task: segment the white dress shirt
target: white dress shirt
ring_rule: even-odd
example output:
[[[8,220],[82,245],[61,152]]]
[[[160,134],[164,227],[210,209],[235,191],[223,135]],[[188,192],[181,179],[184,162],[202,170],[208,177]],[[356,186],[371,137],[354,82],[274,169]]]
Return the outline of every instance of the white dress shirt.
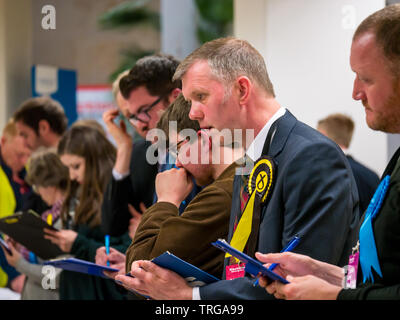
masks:
[[[264,126],[259,133],[255,138],[247,150],[246,153],[254,162],[261,157],[262,152],[267,136],[272,124],[286,113],[286,109],[281,106],[278,110]],[[199,287],[194,287],[192,293],[192,300],[201,300],[199,289]],[[272,138],[271,141],[272,143]]]

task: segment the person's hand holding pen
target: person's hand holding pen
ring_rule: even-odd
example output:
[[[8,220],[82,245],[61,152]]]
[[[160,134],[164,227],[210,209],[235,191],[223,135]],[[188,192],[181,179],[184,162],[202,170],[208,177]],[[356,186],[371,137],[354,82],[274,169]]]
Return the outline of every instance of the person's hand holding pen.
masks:
[[[111,247],[110,246],[109,254],[107,254],[106,247],[104,246],[99,248],[98,248],[96,252],[95,263],[99,265],[106,266],[107,266],[107,262],[109,262],[109,266],[112,268],[120,270],[119,272],[110,272],[104,271],[104,274],[109,277],[114,279],[116,275],[121,274],[125,274],[125,262],[126,256],[122,253],[115,249]]]
[[[343,272],[342,268],[323,262],[315,260],[308,256],[290,252],[276,253],[266,254],[256,253],[256,258],[264,263],[264,267],[271,267],[271,263],[277,265],[274,271],[291,283],[285,285],[276,281],[272,282],[264,277],[259,277],[259,285],[265,288],[268,293],[273,294],[276,298],[285,299],[335,299],[338,293],[341,289],[341,285],[343,280]]]
[[[300,240],[301,239],[297,236],[296,236],[292,238],[285,247],[281,250],[281,253],[287,252],[291,252],[298,244]],[[274,269],[280,264],[276,263],[272,263],[272,264],[268,266],[268,268],[270,271],[274,271]],[[254,286],[257,286],[259,283],[260,277],[257,277],[256,281],[254,282]],[[259,260],[260,260],[257,255],[261,255],[260,253],[256,253],[256,256]],[[264,281],[266,281],[268,282],[266,278],[264,277],[262,277]]]
[[[107,266],[110,266],[109,256],[110,252],[110,237],[109,235],[105,235],[105,248],[107,257],[107,261],[106,262]]]

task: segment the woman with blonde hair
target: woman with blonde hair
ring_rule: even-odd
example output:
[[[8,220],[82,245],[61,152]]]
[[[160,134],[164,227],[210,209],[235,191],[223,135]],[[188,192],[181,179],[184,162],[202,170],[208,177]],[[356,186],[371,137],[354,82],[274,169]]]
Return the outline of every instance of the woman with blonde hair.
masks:
[[[69,184],[69,175],[68,168],[62,163],[57,154],[55,149],[47,149],[43,148],[33,153],[29,160],[29,168],[26,180],[29,184],[33,186],[34,191],[39,194],[42,199],[50,208],[41,215],[42,219],[57,228],[61,228],[61,220],[60,218],[61,210]],[[59,277],[60,269],[56,269],[55,278],[55,287],[50,289],[43,289],[42,282],[43,277],[41,259],[32,255],[27,249],[10,240],[9,244],[12,254],[11,255],[4,251],[7,260],[9,264],[15,267],[17,271],[26,276],[23,289],[21,295],[21,300],[59,300]],[[18,246],[21,249],[17,250]]]

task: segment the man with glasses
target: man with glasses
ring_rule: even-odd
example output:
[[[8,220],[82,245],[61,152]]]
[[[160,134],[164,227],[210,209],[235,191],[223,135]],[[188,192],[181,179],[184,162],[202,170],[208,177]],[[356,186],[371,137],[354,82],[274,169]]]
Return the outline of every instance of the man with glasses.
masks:
[[[103,119],[110,133],[116,142],[117,148],[117,156],[113,171],[113,176],[106,189],[102,209],[102,221],[103,231],[107,234],[118,236],[128,231],[131,219],[140,220],[140,214],[154,202],[154,183],[156,174],[165,168],[149,163],[146,158],[146,152],[151,142],[144,140],[148,132],[155,127],[162,113],[175,99],[181,91],[181,81],[172,81],[172,77],[179,63],[173,56],[158,54],[139,59],[134,67],[124,76],[119,81],[119,97],[123,104],[120,108],[108,111],[103,115]],[[128,118],[142,139],[133,143],[132,138],[127,132],[126,128],[122,122],[118,125],[114,122],[121,112]]]
[[[223,253],[208,244],[213,240],[227,237],[232,196],[233,180],[237,165],[233,162],[243,156],[242,148],[233,148],[232,143],[225,145],[220,143],[220,139],[207,130],[198,131],[199,123],[188,118],[190,105],[181,94],[164,114],[157,126],[164,132],[169,134],[169,138],[177,142],[170,145],[169,152],[173,153],[176,158],[176,168],[159,173],[156,178],[156,191],[158,199],[156,203],[144,212],[133,242],[126,252],[126,270],[130,271],[132,262],[141,259],[150,259],[168,251],[188,262],[217,277],[221,277],[223,270]],[[178,209],[181,203],[193,189],[193,181],[193,177],[197,184],[204,187],[188,205],[181,215]],[[181,120],[175,131],[170,125],[169,121],[186,117],[185,123]],[[177,114],[184,114],[184,117]]]
[[[357,189],[347,160],[336,144],[315,130],[297,120],[286,108],[282,107],[276,98],[262,55],[246,41],[234,38],[222,38],[205,43],[188,56],[177,68],[174,79],[182,79],[183,96],[191,103],[190,118],[198,121],[202,129],[233,132],[234,140],[246,149],[246,164],[252,160],[255,164],[252,170],[247,166],[235,177],[231,216],[227,241],[234,247],[251,256],[256,252],[279,252],[297,235],[301,240],[295,250],[334,264],[339,264],[347,259],[356,234],[359,213]],[[149,261],[135,261],[131,266],[131,275],[135,278],[120,276],[115,278],[135,291],[144,292],[153,299],[273,299],[261,288],[254,285],[254,281],[236,260],[226,257],[223,280],[197,288],[190,288],[183,278],[169,270],[160,267]],[[268,173],[270,177],[267,185],[265,178]],[[244,133],[235,137],[235,132]]]

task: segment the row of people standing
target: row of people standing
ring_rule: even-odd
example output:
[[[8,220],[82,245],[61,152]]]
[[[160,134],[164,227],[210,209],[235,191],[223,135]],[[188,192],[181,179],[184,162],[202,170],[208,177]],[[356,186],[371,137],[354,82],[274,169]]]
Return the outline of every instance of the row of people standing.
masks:
[[[253,145],[247,146],[247,156],[256,162],[260,156],[272,156],[279,167],[276,185],[268,205],[262,208],[259,228],[253,237],[256,247],[244,247],[246,252],[253,255],[255,249],[264,252],[278,252],[294,234],[301,234],[302,241],[296,251],[335,264],[344,263],[357,237],[357,229],[359,215],[356,186],[347,161],[338,146],[299,121],[288,111],[278,104],[262,58],[248,43],[235,39],[221,39],[209,43],[194,52],[181,64],[172,80],[182,79],[184,96],[192,102],[190,117],[197,120],[202,128],[233,129],[245,129],[252,128],[256,130],[256,138]],[[206,299],[215,298],[270,298],[262,288],[255,288],[248,277],[239,277],[232,281],[223,281],[195,290],[184,285],[178,290],[171,290],[167,282],[167,290],[164,297],[192,298],[196,295]],[[151,281],[152,277],[160,274],[159,269],[146,260],[132,263],[131,272],[136,278],[118,276],[119,281],[140,292],[151,293],[151,297],[160,297],[153,294],[151,285],[155,286],[163,284]],[[129,118],[138,123],[148,124],[151,119],[150,111],[161,107],[162,95],[153,101],[148,101],[155,96],[150,94],[135,109],[130,105],[141,100],[131,98],[135,91],[144,89],[140,87],[124,95],[129,104]],[[239,193],[241,189],[241,180],[235,177],[231,218],[228,238],[233,240],[240,229],[241,209]],[[242,66],[248,66],[247,61],[253,61],[259,67],[248,70]],[[235,267],[228,258],[225,262],[227,269]],[[61,244],[59,237],[52,233],[52,240]],[[170,285],[177,278],[170,275]],[[306,168],[302,165],[306,162],[311,165]],[[246,70],[248,75],[238,74]],[[217,63],[227,60],[231,63]],[[123,80],[119,88],[123,88]],[[325,242],[318,242],[323,238]]]
[[[93,261],[96,249],[103,244],[105,234],[111,234],[111,246],[123,253],[131,241],[127,235],[133,236],[142,212],[156,200],[155,185],[155,176],[160,171],[164,171],[175,166],[174,158],[165,159],[161,165],[148,163],[145,156],[150,143],[141,138],[133,144],[132,138],[127,132],[124,122],[114,123],[115,118],[121,113],[127,117],[134,110],[126,108],[126,99],[122,98],[121,91],[126,96],[134,96],[134,101],[139,100],[140,104],[134,105],[138,110],[138,119],[131,119],[132,125],[143,138],[149,130],[155,127],[160,118],[162,112],[180,93],[180,81],[171,82],[172,76],[179,62],[171,56],[161,54],[141,59],[125,78],[120,90],[120,77],[116,82],[118,88],[115,92],[115,97],[120,109],[107,111],[103,116],[108,130],[116,142],[116,151],[100,131],[76,124],[66,131],[64,125],[65,115],[61,112],[58,103],[46,98],[31,99],[17,110],[19,133],[25,140],[25,145],[33,150],[39,147],[57,147],[60,160],[69,168],[70,184],[61,209],[60,220],[64,229],[54,233],[47,231],[47,238],[58,245],[67,254],[71,254],[84,260]],[[101,292],[106,286],[98,284],[93,278],[92,285],[78,280],[88,277],[65,271],[60,274],[60,299],[98,299],[118,297],[111,289]],[[193,189],[180,206],[181,213],[201,188],[193,183]],[[37,120],[46,130],[36,131],[37,124],[24,120],[32,117],[33,111]],[[24,257],[16,253],[13,259],[7,256],[11,263],[17,266],[16,260]],[[159,98],[147,106],[144,99],[148,99],[155,95]],[[37,191],[44,199],[47,191],[35,185]],[[44,204],[33,194],[34,204]],[[60,124],[58,128],[49,126],[49,122]],[[29,208],[42,212],[37,205],[33,205]],[[198,129],[198,124],[192,120],[191,127]],[[183,129],[185,125],[180,121],[177,128]],[[188,109],[185,109],[184,119],[188,119]],[[112,288],[116,287],[112,281],[106,281]],[[23,292],[23,298],[34,297]],[[78,285],[64,286],[65,282]],[[36,290],[41,285],[36,280]],[[114,239],[120,239],[123,244],[119,247],[119,241]],[[69,218],[68,211],[75,215]],[[89,289],[82,290],[82,285]],[[104,279],[96,279],[101,283]],[[48,216],[48,210],[43,214]],[[34,156],[32,161],[38,158]],[[23,264],[28,265],[29,261]]]
[[[101,130],[94,126],[78,123],[74,124],[67,130],[65,113],[58,103],[48,98],[34,98],[23,104],[14,115],[13,120],[26,145],[33,153],[29,163],[28,180],[37,192],[30,197],[36,200],[23,204],[42,215],[45,221],[50,214],[53,225],[60,227],[58,232],[47,231],[45,237],[60,247],[62,252],[84,260],[93,261],[98,247],[104,245],[104,234],[101,227],[101,206],[104,192],[111,175],[111,171],[114,164],[116,152],[115,148]],[[125,299],[125,293],[120,291],[113,281],[66,271],[59,272],[59,286],[55,291],[42,289],[41,260],[36,257],[32,260],[32,254],[11,240],[12,255],[5,254],[9,263],[26,276],[21,298],[32,299],[49,298],[56,299]],[[127,232],[117,237],[110,237],[113,246],[124,252],[131,242]],[[54,147],[56,151],[47,150],[38,150],[42,148]]]
[[[268,295],[262,288],[253,286],[253,280],[248,276],[240,276],[233,280],[223,280],[197,288],[192,288],[178,275],[145,259],[134,262],[131,267],[133,278],[119,275],[115,278],[129,288],[156,299],[269,299],[273,298],[296,299],[399,299],[399,216],[399,148],[389,163],[374,197],[363,216],[359,217],[357,189],[348,161],[338,146],[298,120],[287,110],[283,110],[277,101],[261,55],[247,42],[239,39],[230,38],[211,41],[193,52],[181,63],[173,79],[183,80],[183,94],[191,103],[191,118],[198,120],[202,128],[255,129],[255,139],[246,151],[247,156],[257,158],[266,154],[278,167],[275,185],[270,199],[255,216],[257,222],[248,237],[235,237],[245,234],[240,226],[246,211],[241,212],[240,200],[246,188],[240,188],[241,178],[234,179],[234,194],[228,240],[240,245],[247,253],[254,254],[263,262],[281,264],[274,270],[287,277],[290,283],[269,282],[266,278],[259,282],[267,289]],[[372,129],[393,133],[399,133],[399,72],[400,4],[393,4],[365,18],[357,29],[352,41],[350,64],[356,75],[353,91],[353,99],[361,101],[365,108],[367,125]],[[269,254],[265,256],[261,254],[281,251],[296,233],[302,238],[294,253]],[[254,231],[257,252],[247,243]],[[239,268],[226,259],[226,271]],[[350,274],[353,282],[349,287],[347,281]],[[340,268],[348,262],[348,269]]]

